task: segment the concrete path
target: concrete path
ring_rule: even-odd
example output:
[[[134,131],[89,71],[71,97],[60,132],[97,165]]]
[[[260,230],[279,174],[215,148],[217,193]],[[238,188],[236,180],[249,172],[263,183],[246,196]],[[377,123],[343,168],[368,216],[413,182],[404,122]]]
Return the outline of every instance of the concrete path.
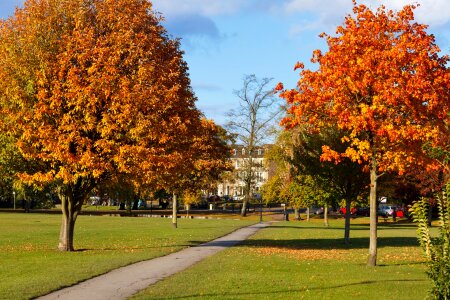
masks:
[[[70,287],[60,290],[39,298],[43,300],[56,299],[84,299],[89,300],[112,299],[125,299],[146,288],[150,285],[169,276],[181,271],[222,250],[235,245],[251,236],[260,229],[268,226],[270,223],[261,223],[246,227],[238,230],[225,236],[201,245],[184,249],[178,252],[161,257],[137,263],[124,267],[120,268]]]

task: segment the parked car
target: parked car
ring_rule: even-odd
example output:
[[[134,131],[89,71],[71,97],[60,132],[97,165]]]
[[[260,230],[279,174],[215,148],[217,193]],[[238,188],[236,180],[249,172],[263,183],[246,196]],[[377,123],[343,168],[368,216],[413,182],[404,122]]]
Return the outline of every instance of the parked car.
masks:
[[[384,204],[380,204],[378,208],[378,215],[386,217],[394,215],[392,214],[398,210],[398,207],[394,205]]]
[[[358,216],[368,216],[370,215],[370,211],[369,207],[352,207],[350,211],[351,215]],[[347,208],[343,207],[341,208],[340,208],[339,212],[344,215],[346,214],[346,209]]]
[[[312,206],[310,209],[310,213],[313,214],[319,215],[324,214],[324,207],[322,207]],[[328,213],[332,212],[333,210],[333,208],[331,207],[328,208]]]
[[[313,214],[317,214],[317,215],[325,213],[324,212],[324,211],[323,207],[319,207],[313,206],[310,208],[310,213]]]
[[[244,198],[244,196],[236,196],[238,195],[234,196],[231,198],[235,201],[242,201]]]
[[[341,214],[345,215],[346,213],[346,207],[341,207],[339,211]],[[351,208],[350,210],[350,214],[352,215],[356,213],[357,209],[358,208]]]
[[[360,207],[356,208],[356,210],[354,214],[358,216],[370,216],[370,208],[368,207]]]

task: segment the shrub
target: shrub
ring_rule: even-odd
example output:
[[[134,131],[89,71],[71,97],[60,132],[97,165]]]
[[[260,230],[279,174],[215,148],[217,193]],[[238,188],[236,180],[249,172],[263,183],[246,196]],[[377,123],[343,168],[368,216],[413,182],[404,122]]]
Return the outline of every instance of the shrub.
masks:
[[[428,221],[428,210],[431,209],[428,200],[424,198],[414,203],[410,210],[413,216],[413,220],[418,223],[418,227],[417,231],[420,244],[424,251],[425,256],[427,260],[427,274],[432,282],[431,296],[435,299],[450,299],[450,211],[450,203],[449,199],[450,193],[450,184],[448,184],[445,191],[440,195],[437,196],[438,213],[438,227],[439,233],[438,237],[431,237]]]

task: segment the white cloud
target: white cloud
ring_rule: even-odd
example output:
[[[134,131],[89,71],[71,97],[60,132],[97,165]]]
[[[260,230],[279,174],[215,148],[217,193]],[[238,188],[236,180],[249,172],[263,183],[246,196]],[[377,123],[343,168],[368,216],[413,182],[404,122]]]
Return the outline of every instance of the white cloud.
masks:
[[[293,37],[300,35],[304,32],[326,32],[330,34],[334,33],[336,26],[342,24],[344,17],[352,12],[352,0],[285,0],[276,2],[271,5],[271,11],[282,16],[288,16],[291,21],[290,36]],[[382,4],[388,8],[397,11],[401,10],[406,4],[419,4],[419,7],[414,11],[416,22],[423,23],[429,25],[432,30],[440,36],[440,39],[444,39],[450,35],[446,25],[450,22],[450,0],[357,0],[357,3],[365,4],[375,11]]]
[[[242,8],[248,5],[249,1],[241,0],[153,0],[154,7],[158,11],[168,15],[198,14],[206,16],[211,16],[228,14],[232,14],[238,12]]]
[[[322,24],[323,28],[329,26],[337,21],[342,20],[345,15],[351,12],[352,4],[350,0],[288,0],[278,7],[278,11],[284,12],[285,14],[304,13],[311,13],[315,15]],[[383,0],[364,0],[356,2],[364,4],[374,9],[383,4],[389,9],[400,10],[407,4],[421,4],[415,11],[415,16],[417,21],[435,27],[442,26],[450,21],[450,0],[397,0],[393,1]]]
[[[396,1],[383,1],[388,3],[384,4],[389,8],[400,10],[404,5],[411,4],[421,4],[415,11],[416,21],[427,24],[434,27],[438,27],[443,25],[450,21],[450,0],[419,0],[415,1],[409,0],[398,0]],[[375,3],[381,1],[364,1],[366,2]]]

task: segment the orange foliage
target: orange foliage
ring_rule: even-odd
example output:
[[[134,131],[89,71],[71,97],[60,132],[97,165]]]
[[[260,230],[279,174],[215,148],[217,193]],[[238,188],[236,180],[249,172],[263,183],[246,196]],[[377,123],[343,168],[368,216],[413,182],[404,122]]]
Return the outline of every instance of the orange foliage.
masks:
[[[415,6],[405,6],[400,12],[394,12],[382,6],[375,12],[365,6],[354,3],[354,15],[347,16],[343,25],[338,27],[336,36],[320,35],[326,39],[329,49],[325,54],[315,50],[311,61],[320,65],[316,71],[305,69],[301,71],[297,89],[283,91],[281,95],[288,103],[288,117],[283,120],[282,124],[289,128],[305,123],[318,129],[335,124],[347,133],[347,140],[351,145],[341,156],[350,158],[355,161],[369,161],[375,156],[379,171],[388,170],[396,170],[401,173],[414,164],[433,165],[430,161],[426,162],[422,147],[425,140],[435,145],[448,143],[448,129],[450,108],[448,95],[450,79],[446,65],[449,60],[447,56],[439,56],[439,50],[432,35],[426,33],[427,26],[414,22],[413,10]],[[327,160],[332,159],[339,160],[338,154],[325,147],[323,159]],[[295,68],[303,68],[298,62]]]
[[[5,120],[3,130],[10,130],[15,134],[20,150],[26,158],[39,160],[45,163],[47,168],[38,172],[32,170],[22,177],[27,180],[42,181],[60,180],[66,184],[74,183],[80,178],[88,178],[97,181],[119,173],[128,174],[136,184],[143,183],[168,184],[169,180],[176,181],[187,168],[196,168],[200,172],[221,165],[223,150],[211,148],[215,125],[202,119],[202,115],[195,106],[196,99],[191,89],[187,66],[183,59],[178,40],[171,40],[160,23],[160,17],[152,11],[151,3],[146,0],[96,0],[90,1],[68,0],[28,0],[14,16],[0,23],[0,87],[2,107],[1,113]]]

